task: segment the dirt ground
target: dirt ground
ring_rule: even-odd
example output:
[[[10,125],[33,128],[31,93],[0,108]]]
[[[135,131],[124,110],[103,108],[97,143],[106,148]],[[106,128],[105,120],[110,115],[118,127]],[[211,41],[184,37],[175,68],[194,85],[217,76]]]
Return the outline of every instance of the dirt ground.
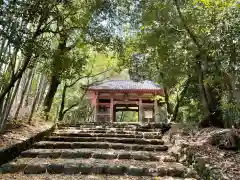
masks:
[[[27,139],[38,133],[47,129],[51,127],[52,125],[52,123],[41,120],[35,120],[30,124],[28,124],[23,122],[19,122],[12,124],[8,124],[6,129],[2,135],[0,135],[0,148],[4,148],[10,145],[18,143]]]
[[[179,144],[183,144],[188,147],[191,151],[207,160],[208,164],[212,167],[217,169],[220,170],[221,175],[226,179],[233,180],[240,180],[240,151],[238,150],[225,150],[221,149],[216,146],[211,145],[210,140],[213,136],[214,135],[220,132],[226,131],[226,129],[212,128],[198,129],[198,130],[191,128],[187,128],[187,129],[175,127],[169,133],[165,135],[165,138],[169,138],[169,141],[173,141],[171,142],[176,145]]]

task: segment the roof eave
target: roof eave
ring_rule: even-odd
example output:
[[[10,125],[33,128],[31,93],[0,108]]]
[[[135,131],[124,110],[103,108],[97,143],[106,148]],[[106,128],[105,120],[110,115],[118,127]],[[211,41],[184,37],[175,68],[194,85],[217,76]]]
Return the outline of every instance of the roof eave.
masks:
[[[104,92],[134,92],[132,93],[139,92],[154,93],[162,94],[163,93],[163,89],[93,89],[89,88],[88,91],[97,92],[101,92],[99,91]]]

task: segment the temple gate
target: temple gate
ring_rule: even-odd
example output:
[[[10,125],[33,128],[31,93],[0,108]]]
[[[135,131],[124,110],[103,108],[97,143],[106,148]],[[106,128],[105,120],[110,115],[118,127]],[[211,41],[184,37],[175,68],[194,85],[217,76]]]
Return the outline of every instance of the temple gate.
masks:
[[[161,120],[159,114],[159,105],[158,100],[154,97],[159,96],[164,96],[164,92],[162,88],[158,85],[150,81],[145,81],[137,82],[130,80],[109,80],[99,84],[89,87],[88,94],[94,108],[94,120],[104,122],[116,122],[116,112],[121,111],[134,111],[138,112],[138,119],[140,123],[155,122],[160,122]]]

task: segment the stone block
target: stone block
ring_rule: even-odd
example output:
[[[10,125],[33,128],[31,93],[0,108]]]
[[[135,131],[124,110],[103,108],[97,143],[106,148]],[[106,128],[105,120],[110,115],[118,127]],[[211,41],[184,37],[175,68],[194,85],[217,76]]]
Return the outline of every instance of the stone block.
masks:
[[[123,175],[125,172],[125,167],[123,166],[107,166],[104,168],[104,172],[107,174],[118,175]]]
[[[61,153],[61,158],[77,158],[77,154],[76,156],[77,152],[74,150],[63,150],[62,155]]]
[[[17,173],[21,171],[25,168],[26,165],[24,164],[18,164],[14,162],[10,162],[10,163],[5,164],[1,166],[0,171],[2,173]]]
[[[132,145],[132,150],[139,151],[146,149],[145,148],[145,146],[139,145]]]
[[[64,171],[63,169],[64,174],[76,174],[80,172],[79,165],[75,164],[65,164],[64,167]]]
[[[79,172],[82,174],[88,174],[92,173],[93,169],[93,166],[89,164],[80,164],[79,167]]]
[[[33,164],[30,164],[26,166],[24,170],[24,174],[41,174],[46,172],[46,165],[40,165],[42,164],[37,165]]]
[[[92,168],[92,173],[96,174],[100,174],[104,173],[104,166],[100,165],[94,165]]]
[[[131,167],[130,167],[126,170],[126,174],[132,176],[142,176],[146,175],[146,171],[145,168]]]
[[[59,174],[63,173],[64,167],[62,164],[51,164],[47,166],[47,172],[51,174]]]
[[[110,144],[106,143],[99,143],[98,145],[97,143],[97,148],[107,149],[110,148]]]
[[[110,148],[115,149],[124,149],[124,144],[110,144]]]
[[[141,160],[146,161],[150,160],[149,156],[142,154],[134,154],[132,155],[133,159],[137,160]]]
[[[122,152],[124,153],[120,153],[117,158],[120,159],[131,159],[132,158],[130,153],[126,152]]]
[[[116,159],[117,157],[117,155],[116,154],[112,154],[108,153],[110,154],[106,153],[108,154],[104,153],[94,153],[92,157],[92,158],[99,159]]]

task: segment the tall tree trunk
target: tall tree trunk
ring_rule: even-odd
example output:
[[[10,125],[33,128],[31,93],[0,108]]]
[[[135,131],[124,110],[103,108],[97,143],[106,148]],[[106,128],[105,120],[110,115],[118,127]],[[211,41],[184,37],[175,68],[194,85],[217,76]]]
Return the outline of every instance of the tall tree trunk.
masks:
[[[37,90],[36,89],[35,97],[33,101],[31,111],[28,119],[28,123],[30,124],[32,120],[33,115],[35,110],[36,105],[40,94],[41,86],[42,83],[44,78],[44,75],[41,75],[40,78]]]
[[[8,96],[5,102],[4,106],[0,107],[1,111],[1,125],[0,129],[4,129],[5,125],[7,120],[13,103],[19,88],[20,83],[20,79],[17,84],[17,87],[16,85],[14,90],[14,87],[10,88],[10,90],[8,94]],[[10,48],[9,46],[8,57],[10,62],[9,63],[6,70],[11,73],[12,77],[15,73],[16,63],[17,56],[17,52],[18,54],[19,49],[14,49],[14,53],[12,53]],[[4,101],[4,99],[3,97],[2,104],[0,106],[3,105]]]
[[[0,95],[0,104],[2,104],[6,95],[11,89],[13,87],[17,80],[21,78],[27,67],[29,63],[32,56],[32,53],[31,55],[27,56],[24,62],[22,68],[17,72],[19,73],[15,74],[11,77],[10,81],[6,86],[3,91]]]
[[[56,75],[52,75],[48,91],[45,98],[44,103],[44,114],[47,121],[48,119],[49,115],[49,111],[50,112],[54,97],[57,91],[57,89],[60,83],[61,83],[57,76]]]
[[[169,102],[169,96],[167,87],[165,85],[164,90],[165,97],[164,95],[164,97],[167,108],[167,111],[170,116],[173,112],[171,106]]]
[[[9,46],[9,44],[7,40],[6,39],[2,41],[2,43],[0,51],[0,72],[2,68],[2,67],[4,63],[5,58],[7,50]]]
[[[37,111],[39,108],[39,106],[40,108],[43,101],[44,97],[47,87],[48,84],[45,76],[41,87],[41,88],[38,102],[37,103]]]
[[[230,59],[229,68],[230,70],[228,78],[229,78],[229,83],[231,87],[230,93],[232,94],[232,102],[236,102],[238,105],[240,101],[240,94],[237,90],[236,85],[236,71],[235,69],[237,65],[236,66],[237,60],[237,56],[236,47],[234,43],[232,46],[231,44]]]
[[[24,107],[27,107],[29,104],[29,100],[30,96],[33,83],[35,73],[35,69],[34,67],[33,72],[31,72],[31,76],[29,82],[27,87],[26,85],[26,91],[24,97]]]
[[[26,47],[27,53],[26,51],[26,56],[23,61],[22,64],[22,65],[18,70],[18,71],[11,76],[10,80],[6,85],[3,90],[0,94],[0,106],[3,104],[5,97],[12,88],[14,85],[18,80],[18,79],[22,78],[23,73],[25,72],[32,58],[34,49],[34,43],[35,43],[37,38],[42,32],[40,31],[43,23],[45,23],[45,20],[48,19],[48,15],[44,14],[39,19],[38,24],[36,30],[33,34],[32,38],[30,39],[29,40],[28,46]],[[1,110],[1,106],[0,108]]]
[[[28,73],[26,82],[25,83],[23,86],[23,89],[20,97],[20,101],[14,116],[14,119],[17,119],[19,114],[19,112],[22,106],[26,92],[27,92],[29,85],[30,87],[30,82],[32,81],[33,77],[33,71],[35,70],[31,69]]]
[[[197,65],[197,69],[199,81],[199,86],[200,94],[204,110],[205,114],[204,118],[199,122],[199,126],[202,127],[206,127],[213,126],[217,127],[222,128],[224,127],[224,123],[222,118],[221,99],[221,90],[221,86],[219,86],[219,84],[214,83],[210,86],[208,85],[204,85],[204,72],[201,67],[201,63],[199,62]]]
[[[7,96],[5,100],[4,99],[3,105],[1,110],[0,119],[0,133],[2,133],[4,129],[5,121],[4,123],[4,118],[5,116],[4,115],[6,111],[7,107],[7,106],[9,103],[11,98],[12,90],[7,94]]]
[[[65,100],[65,99],[67,87],[66,83],[65,82],[62,94],[61,103],[60,109],[59,112],[58,120],[61,121],[63,120],[64,115],[63,110],[64,112]]]
[[[21,80],[20,78],[17,83],[13,93],[11,99],[7,105],[6,111],[4,115],[4,124],[2,126],[3,130],[4,128],[6,123],[9,116],[10,111],[12,107],[14,101],[16,97],[16,95],[18,91]]]
[[[204,116],[206,117],[210,116],[211,112],[209,105],[208,94],[207,96],[206,88],[204,84],[204,73],[201,66],[201,62],[199,61],[197,64],[197,71],[198,79],[199,83],[198,83],[200,95],[200,97],[203,107],[204,112]]]
[[[50,83],[48,91],[44,101],[44,115],[46,119],[47,120],[49,116],[49,112],[50,112],[54,97],[57,91],[57,89],[59,85],[61,82],[59,78],[59,73],[56,69],[58,68],[56,68],[52,70],[52,74]],[[58,45],[58,50],[56,51],[56,55],[53,59],[52,65],[54,68],[59,60],[59,57],[64,55],[67,52],[71,50],[75,46],[71,47],[67,47],[67,41],[70,35],[62,33],[64,34],[60,34],[60,42]]]
[[[179,96],[177,93],[177,102],[175,106],[173,111],[173,115],[171,121],[174,121],[172,122],[176,121],[179,110],[180,104],[182,101],[187,91],[188,87],[190,83],[191,77],[188,77],[188,78],[185,84],[184,83],[184,87]]]
[[[92,120],[92,114],[93,116],[94,107],[93,109],[90,105],[90,112],[88,107],[87,116],[87,121],[89,121],[91,117]]]

